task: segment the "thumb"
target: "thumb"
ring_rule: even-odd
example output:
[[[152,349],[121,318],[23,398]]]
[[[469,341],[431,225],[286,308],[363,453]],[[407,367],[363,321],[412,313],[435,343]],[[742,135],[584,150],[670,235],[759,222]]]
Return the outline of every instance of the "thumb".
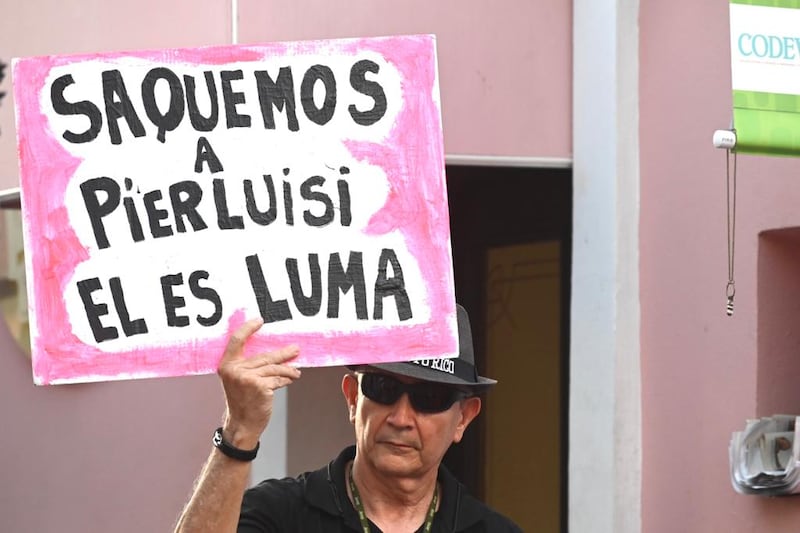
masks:
[[[244,347],[246,342],[264,323],[263,318],[257,317],[247,321],[238,328],[230,337],[220,361],[220,365],[227,362],[243,359],[244,353]]]

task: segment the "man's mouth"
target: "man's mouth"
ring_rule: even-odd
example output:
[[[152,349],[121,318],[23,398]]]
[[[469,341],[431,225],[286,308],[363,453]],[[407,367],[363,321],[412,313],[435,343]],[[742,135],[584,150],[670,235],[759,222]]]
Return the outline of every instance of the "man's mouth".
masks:
[[[388,446],[397,448],[404,449],[412,450],[418,448],[410,443],[403,442],[399,441],[387,440],[383,440],[378,442]]]

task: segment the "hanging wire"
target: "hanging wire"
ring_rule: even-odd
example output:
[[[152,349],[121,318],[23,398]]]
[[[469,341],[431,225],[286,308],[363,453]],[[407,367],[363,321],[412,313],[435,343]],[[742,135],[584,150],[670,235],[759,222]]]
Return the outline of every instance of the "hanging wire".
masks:
[[[727,209],[727,250],[728,272],[728,281],[726,287],[726,296],[727,300],[726,313],[729,317],[733,315],[735,290],[734,271],[735,235],[736,203],[736,152],[730,149],[726,151],[726,187]]]

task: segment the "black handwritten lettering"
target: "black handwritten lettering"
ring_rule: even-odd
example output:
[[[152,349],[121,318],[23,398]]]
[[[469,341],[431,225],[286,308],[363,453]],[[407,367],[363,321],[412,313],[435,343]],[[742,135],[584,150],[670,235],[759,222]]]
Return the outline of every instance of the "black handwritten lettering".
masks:
[[[118,124],[120,117],[125,119],[132,134],[136,137],[141,137],[145,135],[145,130],[138,116],[128,95],[123,78],[119,70],[111,70],[102,72],[102,81],[106,115],[108,122],[109,134],[112,144],[121,144],[122,140]]]
[[[217,211],[218,227],[223,230],[236,229],[244,229],[244,224],[243,217],[240,215],[231,216],[228,209],[227,196],[225,187],[225,183],[223,179],[215,178],[213,181],[214,198]]]
[[[157,140],[165,144],[167,133],[176,130],[187,121],[196,132],[206,133],[216,129],[220,122],[220,107],[224,106],[225,124],[228,129],[251,127],[251,114],[245,111],[260,111],[265,131],[279,129],[274,112],[285,114],[285,127],[291,132],[298,132],[301,126],[297,113],[297,97],[307,120],[319,126],[329,123],[335,115],[338,101],[337,78],[331,67],[317,63],[304,71],[298,92],[295,83],[295,73],[290,65],[281,66],[274,78],[266,70],[256,70],[246,73],[242,70],[206,70],[202,72],[205,89],[197,88],[199,71],[178,72],[174,65],[152,68],[144,77],[134,94],[141,98],[136,101],[129,95],[123,69],[104,70],[101,75],[103,106],[87,100],[71,101],[65,97],[65,90],[76,83],[73,76],[66,74],[55,79],[50,86],[50,97],[55,113],[64,116],[85,116],[89,123],[84,131],[64,130],[61,135],[68,142],[79,144],[96,140],[103,126],[104,114],[111,143],[118,146],[128,137],[122,134],[119,123],[122,118],[134,139],[148,134],[138,113],[143,112],[155,128]],[[380,81],[380,65],[372,60],[362,59],[354,62],[349,70],[350,94],[359,94],[372,100],[372,106],[351,104],[347,106],[350,118],[358,125],[369,126],[381,120],[388,112],[387,93]],[[168,100],[156,97],[156,90],[164,81],[168,86]],[[257,93],[258,105],[247,100],[250,91]],[[207,106],[204,96],[199,91],[208,94]],[[219,82],[222,104],[218,92]]]
[[[302,216],[302,224],[309,227],[322,228],[334,222],[338,213],[342,228],[352,223],[352,203],[349,183],[344,179],[330,180],[320,175],[313,175],[296,184],[290,179],[291,171],[289,167],[283,168],[282,199],[278,200],[276,186],[271,174],[264,174],[261,180],[242,179],[239,186],[231,179],[215,178],[211,181],[211,192],[195,180],[183,180],[164,188],[140,191],[130,178],[124,178],[124,188],[114,179],[104,176],[88,179],[79,184],[86,211],[98,248],[103,249],[122,241],[119,229],[124,219],[129,229],[131,241],[137,243],[151,237],[157,239],[188,232],[205,230],[209,227],[201,214],[213,209],[216,215],[218,228],[222,230],[243,230],[253,225],[267,226],[276,222],[283,208],[286,226],[295,226],[295,207]],[[349,169],[343,165],[338,171],[343,176],[349,174]],[[231,206],[242,206],[241,213],[232,212]],[[146,221],[149,231],[146,236],[142,228]],[[118,228],[115,234],[110,233],[111,227]]]
[[[193,181],[187,180],[173,184],[169,188],[169,194],[174,215],[176,231],[183,234],[186,230],[183,219],[185,217],[191,225],[194,231],[199,231],[207,228],[207,225],[197,211],[203,195],[203,191],[199,184]]]
[[[357,318],[363,320],[368,318],[365,283],[363,269],[362,252],[350,251],[347,269],[343,268],[339,254],[334,252],[330,257],[328,275],[328,318],[337,318],[339,314],[339,292],[346,293],[352,288]]]
[[[277,212],[276,195],[273,181],[271,175],[264,175],[263,179],[266,186],[269,199],[269,207],[266,211],[262,211],[258,208],[253,189],[253,181],[248,179],[244,180],[245,201],[249,217],[257,224],[264,226],[268,225],[275,221],[277,217]]]
[[[214,307],[214,311],[211,316],[205,317],[198,314],[196,318],[198,323],[203,326],[212,326],[218,323],[222,317],[223,309],[221,298],[215,290],[209,287],[204,287],[200,285],[200,280],[207,280],[210,274],[206,271],[194,271],[189,278],[189,284],[191,293],[198,299],[208,301],[212,303]]]
[[[267,71],[256,71],[255,75],[264,127],[268,129],[275,129],[275,123],[273,111],[273,106],[279,111],[285,110],[288,130],[295,132],[300,129],[296,115],[293,76],[290,67],[282,67],[279,71],[277,80],[273,81]]]
[[[131,321],[120,279],[119,277],[113,277],[109,279],[109,284],[112,296],[115,306],[123,331],[127,337],[147,333],[148,329],[145,321],[142,317]]]
[[[345,227],[350,225],[352,220],[351,205],[351,200],[348,183],[343,179],[337,180],[337,187],[339,195],[339,199],[340,219],[341,225]],[[339,171],[341,175],[347,175],[350,171],[348,167],[342,166]]]
[[[116,209],[120,202],[121,191],[118,184],[113,180],[107,177],[97,177],[81,183],[80,188],[86,209],[98,247],[101,249],[107,248],[110,246],[102,219]],[[99,192],[105,193],[106,197],[105,201],[101,202],[98,197]]]
[[[243,73],[241,69],[235,71],[222,71],[220,74],[222,82],[222,86],[223,98],[226,111],[227,126],[229,129],[240,127],[250,127],[251,119],[249,115],[239,114],[236,109],[237,105],[245,103],[245,93],[234,91],[231,85],[233,81],[243,79]]]
[[[204,161],[208,166],[209,170],[212,174],[224,170],[221,162],[214,151],[209,142],[205,137],[201,136],[198,140],[197,147],[194,171],[201,174]]]
[[[322,287],[321,272],[318,255],[312,252],[308,257],[308,261],[311,285],[311,295],[306,297],[303,290],[298,269],[298,263],[296,258],[286,258],[286,269],[289,280],[295,306],[302,315],[307,316],[313,316],[318,314],[321,308],[322,296]]]
[[[210,108],[208,117],[201,114],[197,102],[196,87],[194,77],[189,75],[183,75],[186,92],[187,109],[190,119],[191,124],[196,131],[205,132],[213,131],[218,122],[219,106],[214,76],[212,71],[205,71],[204,75],[210,102]]]
[[[98,343],[118,338],[119,334],[116,328],[103,326],[100,320],[100,317],[108,314],[108,306],[104,303],[95,303],[92,298],[92,293],[102,289],[102,286],[98,278],[89,278],[89,279],[78,281],[77,286],[87,317],[89,324],[96,342]]]
[[[158,67],[150,70],[145,77],[142,83],[142,98],[146,113],[151,122],[158,127],[157,138],[161,143],[165,143],[165,135],[167,131],[172,131],[177,128],[184,116],[184,91],[180,80],[176,74],[167,68]],[[155,87],[159,80],[164,80],[168,83],[170,99],[167,111],[162,113],[157,104],[155,94]]]
[[[89,126],[83,133],[75,133],[69,130],[65,130],[62,135],[65,140],[76,144],[90,142],[96,138],[102,127],[102,114],[98,107],[88,100],[72,103],[66,101],[63,94],[65,88],[73,84],[74,80],[71,74],[66,74],[56,79],[51,86],[51,101],[55,112],[61,115],[83,115],[87,117],[89,121]]]
[[[395,302],[399,318],[402,321],[410,319],[412,315],[410,300],[405,289],[404,279],[401,265],[393,249],[384,248],[381,253],[378,265],[378,273],[374,288],[375,296],[373,318],[379,320],[383,318],[383,299],[391,295],[395,298]],[[387,267],[391,265],[393,276],[389,277],[387,273]]]
[[[159,190],[154,190],[144,194],[143,200],[152,236],[155,238],[166,237],[174,234],[170,225],[163,225],[159,222],[168,218],[169,214],[169,210],[157,208],[156,203],[162,200],[162,192]]]
[[[250,280],[260,313],[265,323],[268,323],[291,319],[292,315],[286,300],[273,300],[270,294],[260,261],[257,255],[250,255],[245,258]]]
[[[286,224],[290,226],[294,225],[293,203],[293,199],[291,189],[291,185],[289,181],[284,181],[283,184],[284,209],[286,220]],[[283,171],[284,176],[288,176],[290,169],[288,168],[284,168]]]
[[[132,197],[126,195],[122,200],[126,213],[132,237],[135,242],[139,242],[145,239],[141,223]],[[125,192],[131,192],[133,184],[131,178],[125,178]]]
[[[364,111],[359,111],[355,105],[351,104],[348,108],[350,115],[357,124],[364,126],[369,126],[377,122],[385,115],[387,108],[387,101],[385,92],[380,84],[366,79],[366,73],[371,72],[377,74],[379,71],[379,65],[373,61],[367,60],[362,60],[357,62],[352,66],[350,74],[350,84],[355,90],[372,98],[375,103],[371,109]]]
[[[337,100],[335,76],[329,67],[322,65],[314,65],[306,71],[301,86],[301,103],[307,118],[319,125],[323,125],[330,121],[334,114]],[[314,99],[314,88],[318,80],[322,82],[324,87],[325,93],[323,104],[318,108]]]
[[[326,179],[321,176],[312,176],[304,181],[301,185],[301,197],[306,200],[319,202],[325,206],[324,214],[317,216],[313,214],[310,209],[304,210],[303,215],[304,221],[310,226],[314,227],[327,225],[331,223],[334,217],[334,208],[333,203],[329,196],[323,192],[314,190],[311,188],[324,185]]]
[[[183,274],[173,274],[165,275],[160,278],[167,322],[168,327],[185,327],[189,325],[190,321],[188,317],[184,315],[178,315],[176,310],[186,306],[185,298],[181,296],[176,296],[173,291],[173,287],[183,284]]]
[[[309,317],[319,316],[322,311],[328,319],[338,319],[341,314],[342,295],[353,293],[355,319],[368,320],[367,293],[364,271],[363,251],[350,251],[345,269],[339,252],[332,252],[328,258],[327,276],[323,275],[318,253],[307,254],[308,274],[301,274],[300,260],[289,256],[285,260],[285,272],[265,272],[257,254],[246,257],[246,263],[255,298],[265,322],[273,322],[294,319],[294,309],[302,316]],[[411,301],[406,291],[401,266],[395,251],[383,248],[378,264],[374,296],[375,305],[372,319],[384,320],[384,300],[390,296],[394,297],[399,319],[404,322],[412,317]],[[291,292],[291,306],[288,299],[278,299],[271,290],[269,286],[285,293]],[[326,294],[327,298],[324,312],[322,302]],[[390,265],[392,270],[391,276],[386,272]]]
[[[119,338],[119,333],[116,327],[104,326],[99,318],[109,314],[108,305],[104,303],[96,303],[91,294],[102,289],[102,284],[97,277],[78,281],[76,285],[85,310],[88,322],[96,342],[102,342]],[[127,337],[147,333],[148,329],[145,320],[142,318],[131,320],[125,299],[120,277],[113,277],[108,280],[112,297],[123,331]]]

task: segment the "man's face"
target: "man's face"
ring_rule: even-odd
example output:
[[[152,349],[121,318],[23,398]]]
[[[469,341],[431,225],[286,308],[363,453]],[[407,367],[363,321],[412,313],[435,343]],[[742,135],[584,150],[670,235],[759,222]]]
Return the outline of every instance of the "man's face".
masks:
[[[481,401],[477,396],[456,401],[449,409],[438,413],[421,413],[416,411],[405,393],[392,405],[385,405],[365,397],[361,391],[360,382],[365,378],[359,374],[344,376],[342,387],[349,409],[350,420],[354,424],[358,454],[365,459],[369,466],[384,475],[400,477],[419,477],[437,468],[449,446],[454,442],[460,441],[466,428],[480,411]],[[412,378],[390,375],[405,384],[418,382]]]

